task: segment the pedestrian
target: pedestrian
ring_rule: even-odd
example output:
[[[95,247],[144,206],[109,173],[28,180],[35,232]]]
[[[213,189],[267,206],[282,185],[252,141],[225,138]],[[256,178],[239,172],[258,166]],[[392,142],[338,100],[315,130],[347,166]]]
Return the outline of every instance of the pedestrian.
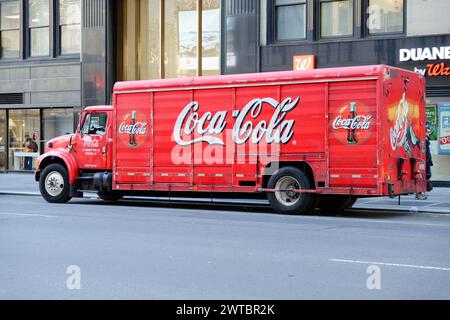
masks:
[[[432,128],[430,121],[426,121],[426,140],[425,144],[426,148],[426,179],[427,191],[431,191],[433,187],[432,188],[431,175],[432,177],[431,167],[433,164],[432,158],[430,150],[430,137],[433,132],[434,132],[434,128]],[[427,193],[416,193],[416,199],[423,200],[427,199],[429,197],[425,194]]]
[[[25,133],[24,137],[24,141],[23,146],[25,150],[25,152],[36,152],[38,151],[38,147],[36,142],[32,139],[28,133]],[[32,157],[28,157],[27,155],[24,160],[24,169],[27,170],[32,170]]]

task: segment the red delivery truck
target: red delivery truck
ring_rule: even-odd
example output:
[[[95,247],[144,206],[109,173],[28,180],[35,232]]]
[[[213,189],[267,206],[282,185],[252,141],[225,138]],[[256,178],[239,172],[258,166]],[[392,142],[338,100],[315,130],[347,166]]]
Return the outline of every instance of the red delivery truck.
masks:
[[[246,194],[250,197],[266,195],[275,212],[289,214],[300,214],[315,208],[326,210],[342,210],[352,205],[358,197],[393,196],[425,191],[425,78],[419,74],[385,65],[352,67],[173,79],[119,82],[114,85],[112,106],[89,106],[82,112],[76,133],[52,139],[47,143],[45,153],[37,160],[35,177],[43,197],[49,202],[63,203],[86,192],[97,192],[101,199],[117,200],[126,195],[215,196],[237,197]]]

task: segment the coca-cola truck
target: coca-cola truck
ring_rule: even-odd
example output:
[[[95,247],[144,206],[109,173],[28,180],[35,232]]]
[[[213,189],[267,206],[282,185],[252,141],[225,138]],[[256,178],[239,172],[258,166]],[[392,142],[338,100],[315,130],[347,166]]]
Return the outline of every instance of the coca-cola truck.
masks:
[[[101,199],[113,201],[126,196],[159,195],[201,197],[254,197],[266,195],[275,212],[290,214],[300,214],[316,208],[323,210],[342,210],[349,207],[360,197],[393,196],[425,191],[425,80],[423,76],[409,71],[382,65],[190,78],[120,82],[114,85],[112,106],[90,106],[82,112],[76,133],[52,139],[47,143],[45,153],[39,157],[35,174],[42,195],[48,202],[63,203],[86,192],[97,192]]]

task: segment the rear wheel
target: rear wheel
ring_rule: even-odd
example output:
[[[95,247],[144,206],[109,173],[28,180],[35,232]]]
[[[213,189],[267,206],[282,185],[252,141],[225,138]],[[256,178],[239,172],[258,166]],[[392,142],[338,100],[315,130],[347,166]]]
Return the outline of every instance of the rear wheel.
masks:
[[[109,201],[117,201],[124,197],[123,196],[123,195],[119,193],[111,191],[107,192],[103,191],[99,191],[97,194],[102,200]]]
[[[52,203],[64,203],[68,202],[71,198],[69,194],[70,190],[69,180],[68,175],[67,169],[63,165],[56,163],[50,165],[43,169],[39,182],[39,187],[41,194],[46,201]]]
[[[321,195],[318,206],[319,210],[324,213],[331,212],[341,212],[349,208],[357,201],[357,197],[346,195]]]
[[[316,203],[316,195],[312,193],[302,193],[294,192],[295,189],[311,189],[312,185],[307,176],[300,170],[294,167],[284,167],[277,171],[274,175],[270,177],[267,188],[279,190],[274,192],[269,192],[267,195],[269,201],[273,209],[277,212],[283,214],[302,214],[312,209]]]

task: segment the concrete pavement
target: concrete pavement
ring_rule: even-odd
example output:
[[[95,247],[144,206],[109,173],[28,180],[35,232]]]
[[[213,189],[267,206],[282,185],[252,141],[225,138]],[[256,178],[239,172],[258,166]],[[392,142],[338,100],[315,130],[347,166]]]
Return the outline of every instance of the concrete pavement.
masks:
[[[439,214],[391,212],[352,211],[342,216],[326,215],[292,216],[272,214],[270,209],[244,207],[224,208],[209,205],[122,201],[114,204],[92,199],[75,199],[64,205],[49,204],[39,197],[2,195],[0,200],[0,299],[450,299],[448,284],[450,280],[450,216]]]
[[[353,207],[354,209],[375,210],[404,211],[402,212],[422,212],[450,214],[450,188],[434,188],[428,195],[428,199],[424,200],[416,200],[414,195],[406,196],[402,196],[400,199],[396,198],[392,199],[387,197],[383,197],[359,199]],[[27,195],[40,196],[38,185],[35,181],[32,173],[9,173],[7,174],[0,174],[0,194],[19,195]],[[244,203],[269,204],[264,200],[249,200]],[[216,202],[232,202],[230,203],[242,202],[242,200],[235,200],[231,199],[227,201],[222,199],[217,199]],[[195,199],[198,201],[210,202],[212,199]],[[179,199],[185,201],[190,199]],[[91,194],[90,197],[94,195],[96,194]]]

